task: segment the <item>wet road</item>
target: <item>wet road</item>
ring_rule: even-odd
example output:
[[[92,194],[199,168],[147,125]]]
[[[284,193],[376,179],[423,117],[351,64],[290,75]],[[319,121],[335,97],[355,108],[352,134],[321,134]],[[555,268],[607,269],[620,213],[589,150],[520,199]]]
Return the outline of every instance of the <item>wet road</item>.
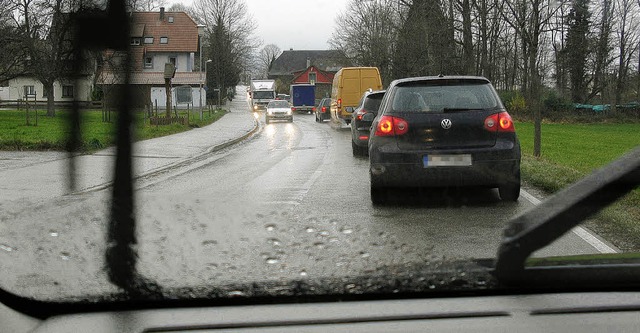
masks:
[[[270,280],[283,280],[316,277],[338,277],[371,273],[382,267],[408,267],[412,264],[495,256],[505,223],[510,217],[533,206],[532,202],[523,197],[516,203],[501,203],[496,190],[474,189],[447,192],[439,190],[421,192],[411,191],[394,193],[397,199],[388,206],[373,207],[369,199],[368,159],[352,157],[349,131],[327,123],[315,123],[313,115],[296,115],[293,123],[264,123],[264,114],[255,114],[261,123],[261,130],[244,142],[211,154],[189,165],[183,165],[143,179],[137,183],[138,271],[144,277],[164,287],[193,287]],[[13,272],[2,277],[2,286],[18,293],[41,297],[97,295],[118,290],[107,281],[104,260],[108,190],[62,197],[47,204],[33,205],[30,210],[7,207],[3,219],[17,221],[10,227],[3,225],[4,237],[13,241],[0,248],[0,270]],[[597,249],[572,232],[537,255],[597,253]]]

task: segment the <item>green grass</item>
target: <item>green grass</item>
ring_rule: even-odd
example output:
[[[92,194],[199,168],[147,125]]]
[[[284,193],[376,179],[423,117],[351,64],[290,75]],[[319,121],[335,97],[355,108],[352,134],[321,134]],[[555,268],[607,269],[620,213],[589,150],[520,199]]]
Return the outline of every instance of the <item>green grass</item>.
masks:
[[[0,114],[0,150],[64,150],[66,141],[70,131],[68,125],[70,112],[65,110],[56,111],[56,117],[46,117],[44,110],[38,110],[38,125],[34,127],[35,121],[35,111],[31,111],[31,125],[26,124],[26,111],[2,110]],[[89,152],[112,145],[115,141],[115,128],[117,112],[111,112],[111,122],[102,121],[103,115],[100,110],[86,110],[81,112],[82,151]],[[193,113],[190,119],[189,126],[176,124],[161,126],[152,126],[140,111],[135,114],[136,124],[136,140],[143,140],[173,134],[191,129],[191,128],[205,126],[215,121],[224,115],[225,111],[219,111],[214,113],[204,112],[204,120],[199,120],[199,114]],[[186,112],[182,112],[180,116],[186,116]]]
[[[550,193],[557,191],[587,175],[593,171],[604,166],[640,144],[640,124],[570,124],[542,123],[541,158],[533,158],[533,123],[517,122],[516,129],[522,145],[522,176],[524,181]],[[635,190],[607,209],[588,225],[616,245],[625,250],[640,250],[640,190]]]

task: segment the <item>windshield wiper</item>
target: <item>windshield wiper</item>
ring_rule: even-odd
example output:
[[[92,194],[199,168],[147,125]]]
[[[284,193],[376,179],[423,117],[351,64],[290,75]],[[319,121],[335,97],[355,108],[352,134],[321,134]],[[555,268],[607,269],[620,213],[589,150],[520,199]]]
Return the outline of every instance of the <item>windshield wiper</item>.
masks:
[[[504,237],[499,249],[494,274],[499,281],[507,284],[524,280],[530,281],[534,279],[543,280],[553,275],[549,267],[525,267],[525,261],[535,251],[548,245],[582,222],[586,218],[599,211],[638,186],[640,182],[640,147],[637,147],[626,155],[559,192],[534,208],[512,219],[508,224],[504,232]],[[588,272],[597,274],[586,277],[606,279],[612,270],[595,272],[594,266],[577,265],[571,268],[583,269],[582,273]],[[626,272],[622,272],[625,276],[640,273],[640,265],[625,263]],[[566,278],[566,274],[556,274],[561,270],[557,270],[554,278]]]
[[[452,112],[458,112],[467,111],[480,110],[476,108],[443,108],[443,112],[445,113]]]

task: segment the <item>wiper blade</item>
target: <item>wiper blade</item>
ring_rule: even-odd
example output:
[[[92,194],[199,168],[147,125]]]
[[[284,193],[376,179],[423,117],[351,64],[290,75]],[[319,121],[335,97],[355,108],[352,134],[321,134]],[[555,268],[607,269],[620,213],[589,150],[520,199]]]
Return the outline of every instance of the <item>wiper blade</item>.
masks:
[[[456,112],[467,111],[478,110],[480,109],[470,108],[443,108],[443,112],[445,113],[452,112]]]
[[[640,182],[640,145],[619,159],[559,192],[534,208],[512,219],[508,224],[504,232],[503,240],[499,248],[494,274],[499,281],[506,282],[513,281],[523,277],[525,270],[525,261],[533,252],[548,245],[582,222],[586,218],[599,211],[638,186]]]

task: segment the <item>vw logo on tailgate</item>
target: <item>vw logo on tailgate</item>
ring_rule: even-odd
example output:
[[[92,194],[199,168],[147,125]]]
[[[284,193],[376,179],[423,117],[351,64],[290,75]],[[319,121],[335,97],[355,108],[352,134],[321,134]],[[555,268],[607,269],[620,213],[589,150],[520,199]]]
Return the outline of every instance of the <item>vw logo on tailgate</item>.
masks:
[[[443,129],[447,129],[451,128],[452,124],[451,120],[446,118],[441,121],[441,125]]]

